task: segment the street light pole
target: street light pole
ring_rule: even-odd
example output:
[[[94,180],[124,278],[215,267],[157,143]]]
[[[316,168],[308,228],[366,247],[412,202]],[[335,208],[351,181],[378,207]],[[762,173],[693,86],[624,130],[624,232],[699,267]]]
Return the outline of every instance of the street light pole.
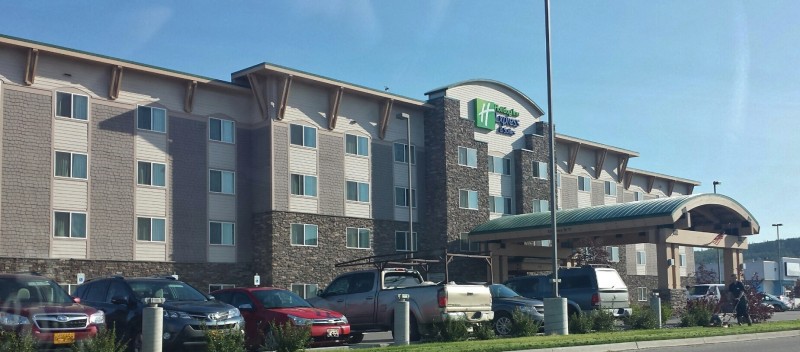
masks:
[[[712,182],[713,186],[713,193],[715,194],[717,193],[716,188],[717,185],[721,185],[721,182],[719,181],[714,181]]]
[[[784,291],[783,286],[783,270],[782,259],[780,239],[779,230],[780,226],[783,226],[783,223],[771,224],[776,227],[777,242],[778,264],[778,286],[779,290],[778,292],[779,296],[782,296]]]
[[[717,262],[718,270],[717,269],[718,277],[718,281],[720,284],[724,282],[722,280],[723,276],[721,270],[721,249],[717,247],[717,254],[718,258]],[[716,189],[717,185],[721,185],[721,182],[716,180],[712,182],[713,186],[713,191],[715,195],[717,193]]]
[[[407,146],[406,150],[407,154],[406,157],[407,161],[408,191],[408,218],[409,216],[408,225],[408,233],[407,240],[411,244],[415,243],[413,236],[413,202],[412,179],[411,159],[412,157],[411,131],[410,116],[408,113],[397,113],[397,119],[406,119],[407,131]],[[412,248],[409,248],[410,251]],[[411,257],[413,257],[412,253]]]

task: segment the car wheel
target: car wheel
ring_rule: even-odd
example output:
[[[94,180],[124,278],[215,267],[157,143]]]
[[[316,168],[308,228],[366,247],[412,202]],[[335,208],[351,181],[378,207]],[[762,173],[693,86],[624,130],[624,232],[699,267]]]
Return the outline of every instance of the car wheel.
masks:
[[[504,312],[500,312],[495,316],[493,324],[496,334],[500,336],[509,336],[511,333],[513,325],[513,321],[511,317],[508,313]]]
[[[356,344],[362,342],[364,338],[364,334],[362,333],[352,333],[347,339],[347,343],[350,344]]]

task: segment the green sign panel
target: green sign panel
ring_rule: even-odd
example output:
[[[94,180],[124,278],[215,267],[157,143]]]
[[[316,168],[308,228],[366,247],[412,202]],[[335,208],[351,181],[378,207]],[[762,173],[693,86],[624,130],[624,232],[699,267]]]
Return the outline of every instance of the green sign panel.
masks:
[[[495,129],[496,121],[496,110],[497,106],[495,103],[483,100],[478,98],[474,100],[474,118],[476,127],[491,130]]]

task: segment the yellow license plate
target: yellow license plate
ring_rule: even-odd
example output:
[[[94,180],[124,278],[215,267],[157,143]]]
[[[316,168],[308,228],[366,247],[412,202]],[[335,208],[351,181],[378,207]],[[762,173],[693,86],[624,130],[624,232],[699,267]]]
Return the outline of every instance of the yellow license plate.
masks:
[[[66,332],[62,333],[54,333],[53,336],[53,344],[70,344],[75,342],[75,333],[73,332]]]

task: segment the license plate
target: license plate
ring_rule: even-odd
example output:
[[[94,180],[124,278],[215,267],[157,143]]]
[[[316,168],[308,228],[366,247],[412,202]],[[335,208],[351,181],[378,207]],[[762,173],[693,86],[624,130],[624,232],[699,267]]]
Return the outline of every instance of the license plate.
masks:
[[[73,332],[66,332],[62,333],[54,333],[53,338],[53,344],[70,344],[75,342],[75,333]]]
[[[327,336],[330,337],[339,337],[339,329],[337,328],[333,328],[331,329],[327,329]]]

